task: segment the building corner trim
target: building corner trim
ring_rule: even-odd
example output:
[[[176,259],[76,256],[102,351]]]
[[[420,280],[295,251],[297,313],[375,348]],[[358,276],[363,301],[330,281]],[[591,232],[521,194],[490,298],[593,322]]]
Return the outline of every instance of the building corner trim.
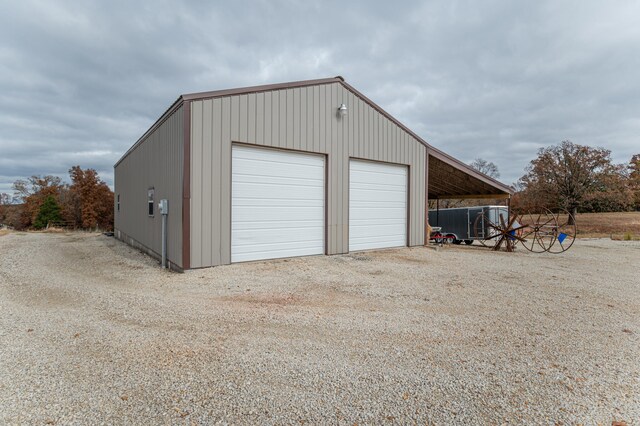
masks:
[[[191,161],[191,101],[185,100],[183,104],[183,150],[183,167],[182,210],[182,268],[186,270],[191,268],[190,261],[191,260],[190,245],[191,236],[190,231],[190,207],[191,175],[190,171]]]

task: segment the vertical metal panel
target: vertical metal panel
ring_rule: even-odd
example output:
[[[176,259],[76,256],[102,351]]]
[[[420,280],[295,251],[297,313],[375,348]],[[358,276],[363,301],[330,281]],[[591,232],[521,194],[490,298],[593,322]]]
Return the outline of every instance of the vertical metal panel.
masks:
[[[248,132],[244,140],[248,142],[249,141],[256,141],[256,126],[257,118],[256,107],[256,103],[257,93],[252,93],[247,95],[248,104],[247,115],[247,130]]]
[[[301,150],[305,151],[309,150],[306,137],[307,109],[306,96],[307,91],[306,88],[294,91],[294,140]]]
[[[287,144],[287,95],[286,90],[280,90],[278,93],[278,101],[279,99],[278,108],[278,112],[277,116],[278,120],[278,131],[279,135],[274,142],[274,146],[277,146],[281,148],[286,148]]]
[[[217,265],[221,263],[221,256],[220,245],[222,232],[220,228],[221,206],[221,173],[220,166],[222,147],[221,141],[222,139],[222,133],[223,99],[215,99],[213,103],[212,120],[210,126],[212,129],[212,155],[209,166],[212,172],[211,190],[212,204],[212,214],[210,221],[212,226],[211,241],[212,252],[211,265]]]
[[[320,91],[321,87],[317,86],[313,86],[313,96],[311,100],[313,107],[313,125],[314,129],[313,134],[313,151],[320,151],[321,146],[320,139],[321,139],[320,132],[321,132],[320,117],[321,113],[320,112],[321,107],[320,100]]]
[[[264,144],[265,122],[265,93],[257,93],[256,96],[256,110],[255,112],[256,116],[255,120],[256,122],[255,143],[260,144]],[[252,140],[250,135],[249,139]]]
[[[232,104],[233,96],[230,101],[228,98],[223,99],[222,120],[221,124],[222,134],[220,142],[221,148],[221,153],[218,161],[218,165],[220,172],[220,217],[217,225],[220,229],[220,259],[223,264],[228,264],[231,260],[231,243],[230,241],[231,229],[231,144],[232,138],[230,128],[233,122],[232,111],[229,106]],[[201,266],[210,266],[205,263]]]
[[[270,146],[278,146],[280,138],[280,122],[279,115],[280,93],[277,91],[271,93],[271,119],[271,141]]]
[[[294,91],[299,93],[300,89],[288,89],[283,93],[286,93],[286,110],[284,117],[286,129],[286,143],[285,147],[289,149],[297,148],[294,143],[295,137],[294,116],[294,112],[296,108],[295,104]]]
[[[212,226],[212,221],[207,219],[213,217],[211,182],[213,182],[213,169],[210,167],[202,167],[201,179],[202,197],[202,202],[200,222],[201,223],[202,235],[212,235],[213,231]],[[202,101],[202,156],[200,162],[203,165],[212,161],[213,131],[213,127],[209,125],[205,126],[203,124],[208,123],[212,120],[212,99]],[[212,252],[213,248],[211,239],[200,236],[201,252],[200,259],[209,259],[213,256]]]
[[[238,127],[239,125],[237,138],[233,138],[236,140],[243,141],[247,141],[248,131],[248,95],[240,95],[239,98],[239,105],[238,116],[239,120]]]
[[[148,206],[147,191],[149,187],[154,187],[154,198],[156,203],[161,199],[169,199],[168,234],[167,256],[170,262],[182,267],[182,194],[183,172],[183,143],[184,115],[181,106],[169,116],[155,131],[151,133],[123,159],[114,169],[115,193],[120,195],[120,211],[115,211],[115,229],[120,232],[121,238],[132,245],[139,244],[158,255],[161,253],[161,214],[148,217]]]
[[[245,95],[239,96],[234,96],[230,98],[231,104],[230,119],[231,117],[231,125],[230,129],[231,133],[231,139],[235,140],[239,140],[240,114],[240,98]]]
[[[349,157],[408,165],[410,170],[409,199],[410,209],[408,217],[410,222],[408,239],[410,245],[420,245],[424,243],[425,147],[369,105],[338,83],[328,85],[287,89],[247,95],[235,95],[213,100],[211,114],[203,113],[195,105],[203,101],[193,101],[192,168],[192,205],[200,207],[192,209],[192,268],[230,263],[231,232],[231,143],[238,142],[327,154],[327,254],[348,252],[348,225]],[[348,106],[348,116],[341,118],[337,114],[337,108],[342,101]],[[212,250],[202,250],[193,243],[198,234],[201,238],[199,244]],[[201,183],[196,194],[196,182],[199,178]],[[203,148],[203,143],[211,143],[211,148]],[[198,262],[194,251],[200,251]],[[209,222],[210,230],[202,224]],[[199,162],[196,152],[201,152]],[[208,169],[212,175],[203,172]],[[201,130],[196,134],[199,125]]]
[[[199,212],[199,214],[191,217],[191,227],[202,230],[202,224],[203,216],[202,211],[203,191],[207,190],[203,186],[202,175],[204,171],[202,153],[204,142],[202,139],[203,117],[202,113],[203,102],[192,102],[191,107],[192,114],[191,121],[191,136],[192,140],[191,151],[191,186],[192,190],[191,205],[191,212]],[[192,231],[191,236],[191,266],[202,264],[202,232],[194,234]],[[198,194],[195,198],[192,194]]]
[[[264,95],[264,132],[263,137],[264,145],[268,146],[272,145],[272,99],[272,93],[267,91]]]

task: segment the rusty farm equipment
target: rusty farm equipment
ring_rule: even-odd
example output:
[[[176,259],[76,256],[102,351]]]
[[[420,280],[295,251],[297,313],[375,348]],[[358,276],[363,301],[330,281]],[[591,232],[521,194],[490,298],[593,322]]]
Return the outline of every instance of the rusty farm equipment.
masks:
[[[513,251],[519,245],[532,252],[537,253],[547,252],[557,254],[568,250],[574,243],[577,233],[577,228],[573,217],[567,210],[560,210],[556,212],[546,210],[540,213],[505,214],[495,215],[480,214],[476,217],[473,227],[475,238],[480,241],[483,245],[492,247],[495,251],[504,247],[506,251]]]

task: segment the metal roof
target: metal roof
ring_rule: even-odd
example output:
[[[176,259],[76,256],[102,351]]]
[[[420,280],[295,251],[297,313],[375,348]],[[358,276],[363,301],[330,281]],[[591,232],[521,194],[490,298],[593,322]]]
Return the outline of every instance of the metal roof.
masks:
[[[310,86],[338,83],[368,104],[388,119],[397,125],[421,143],[426,146],[430,164],[434,164],[440,171],[444,168],[437,166],[443,163],[449,166],[450,176],[459,176],[454,171],[459,171],[468,176],[467,183],[478,194],[473,194],[466,190],[455,190],[455,185],[449,185],[448,189],[434,187],[434,194],[441,197],[446,196],[458,195],[470,197],[472,195],[509,195],[513,193],[512,188],[482,173],[431,145],[379,106],[346,82],[342,76],[337,77],[247,87],[186,94],[181,95],[117,162],[114,166],[115,167],[170,115],[186,101],[198,100],[269,91]],[[448,182],[449,179],[441,179],[442,182]],[[430,172],[429,176],[430,180],[432,176]]]

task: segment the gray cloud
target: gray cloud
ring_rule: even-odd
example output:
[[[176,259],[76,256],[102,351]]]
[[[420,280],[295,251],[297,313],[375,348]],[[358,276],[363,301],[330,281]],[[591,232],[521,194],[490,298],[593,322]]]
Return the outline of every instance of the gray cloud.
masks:
[[[469,2],[304,2],[282,1],[230,2],[220,6],[205,2],[12,2],[0,7],[0,192],[9,192],[14,179],[35,174],[65,175],[72,164],[95,168],[111,184],[113,164],[181,93],[340,75],[439,149],[468,162],[479,156],[496,163],[506,184],[515,181],[539,148],[567,140],[611,149],[615,162],[625,162],[640,151],[640,82],[636,76],[640,65],[640,29],[635,22],[640,10],[638,2],[622,0],[613,5],[600,2]]]

